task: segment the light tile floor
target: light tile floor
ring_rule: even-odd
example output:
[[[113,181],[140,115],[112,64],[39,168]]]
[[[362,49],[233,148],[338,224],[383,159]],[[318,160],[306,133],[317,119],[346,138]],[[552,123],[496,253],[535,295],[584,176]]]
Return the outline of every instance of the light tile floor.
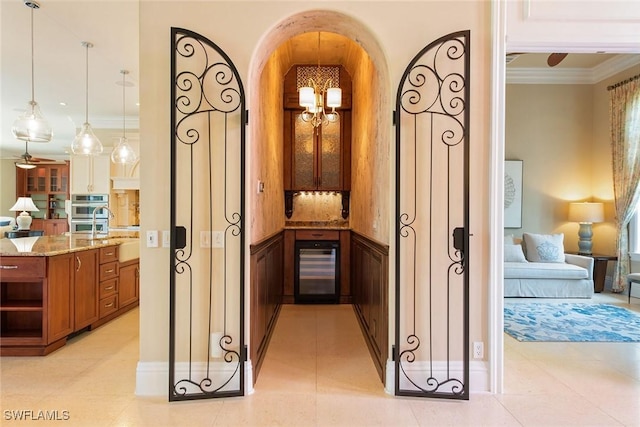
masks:
[[[384,392],[350,306],[289,306],[283,306],[272,340],[253,394],[244,398],[168,403],[165,398],[140,398],[134,396],[136,364],[138,360],[138,310],[132,311],[102,327],[74,338],[62,349],[42,358],[0,358],[1,425],[114,426],[425,426],[499,425],[528,426],[622,426],[640,426],[640,344],[576,343],[520,343],[505,335],[505,394],[472,394],[469,401],[447,401],[392,397]],[[66,421],[14,421],[10,415],[17,410],[57,410],[62,418],[67,410],[70,418]],[[629,307],[621,296],[600,293],[593,302],[613,302]],[[633,309],[640,310],[640,301],[634,300]]]

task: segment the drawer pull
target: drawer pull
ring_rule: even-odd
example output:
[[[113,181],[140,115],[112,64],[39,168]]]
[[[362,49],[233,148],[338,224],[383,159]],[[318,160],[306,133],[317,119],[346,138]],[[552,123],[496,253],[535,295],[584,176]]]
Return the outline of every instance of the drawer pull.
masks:
[[[76,271],[80,271],[81,265],[81,261],[79,257],[77,255],[76,258],[78,265]]]
[[[0,266],[2,269],[6,269],[8,270],[13,269],[17,269],[20,267],[16,265],[9,265],[3,266],[5,265],[1,266]]]
[[[312,233],[312,236],[316,237],[320,237],[324,235],[324,233]]]
[[[110,290],[114,289],[114,286],[108,286],[110,287],[106,287],[105,290]]]
[[[112,302],[108,304],[105,304],[105,308],[109,308],[113,306],[115,304]]]
[[[110,252],[106,253],[107,256],[111,256],[114,255],[114,252]]]
[[[107,273],[111,273],[115,271],[112,269],[107,270],[105,272]]]

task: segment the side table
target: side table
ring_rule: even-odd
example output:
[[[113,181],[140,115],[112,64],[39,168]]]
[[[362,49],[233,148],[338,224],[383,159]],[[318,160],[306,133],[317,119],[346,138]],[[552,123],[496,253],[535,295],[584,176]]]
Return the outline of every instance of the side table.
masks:
[[[617,255],[591,254],[583,254],[576,252],[566,252],[569,253],[590,257],[594,259],[594,269],[593,273],[594,287],[594,292],[599,293],[603,291],[605,282],[608,261],[617,261]]]

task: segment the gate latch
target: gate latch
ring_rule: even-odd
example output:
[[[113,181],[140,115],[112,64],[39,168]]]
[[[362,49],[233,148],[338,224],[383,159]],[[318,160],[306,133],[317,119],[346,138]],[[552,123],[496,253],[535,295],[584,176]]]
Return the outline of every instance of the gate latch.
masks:
[[[453,229],[453,244],[454,248],[464,253],[465,252],[464,241],[464,228],[462,227],[458,227]]]

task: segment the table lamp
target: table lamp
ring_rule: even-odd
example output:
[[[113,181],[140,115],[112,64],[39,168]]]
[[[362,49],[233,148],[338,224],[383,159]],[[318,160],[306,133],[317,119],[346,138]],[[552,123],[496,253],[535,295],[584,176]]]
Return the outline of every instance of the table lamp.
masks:
[[[18,230],[29,230],[32,222],[32,219],[28,212],[33,211],[40,211],[35,205],[31,197],[19,197],[17,201],[14,206],[10,208],[10,211],[23,211],[16,217],[16,222],[18,226]]]
[[[593,234],[592,229],[592,223],[602,222],[604,219],[603,204],[598,202],[575,202],[569,204],[569,220],[580,224],[578,235],[579,239],[578,245],[579,247],[579,254],[592,255],[592,238]]]

